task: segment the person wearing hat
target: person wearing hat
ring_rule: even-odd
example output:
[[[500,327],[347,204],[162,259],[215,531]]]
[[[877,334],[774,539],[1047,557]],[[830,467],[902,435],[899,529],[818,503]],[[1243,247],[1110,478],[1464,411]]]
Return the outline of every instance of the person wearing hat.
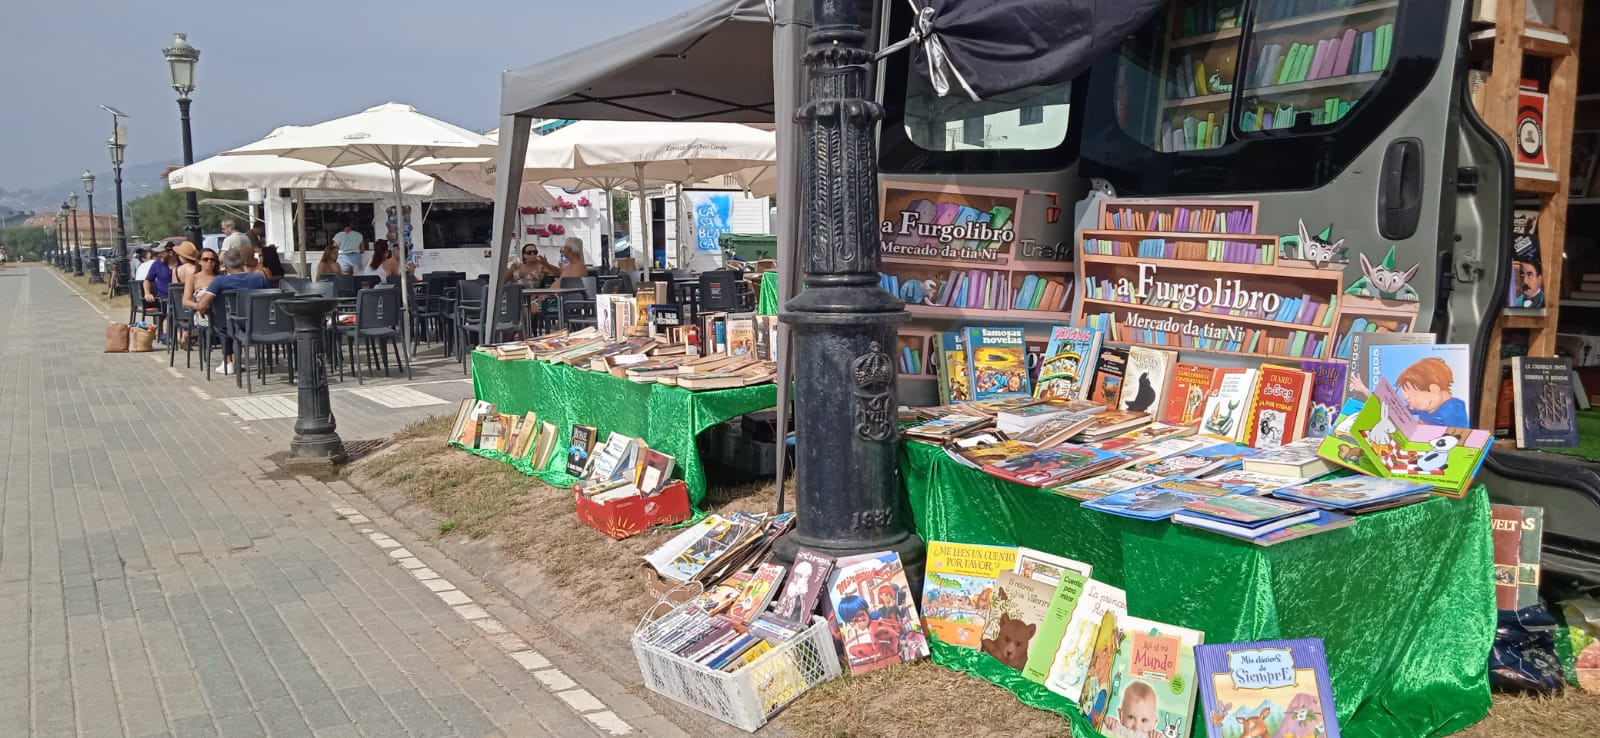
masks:
[[[150,250],[142,247],[135,250],[133,258],[134,266],[133,280],[135,284],[144,282],[147,276],[152,262],[150,258]]]
[[[152,250],[156,256],[151,262],[145,278],[142,282],[146,306],[158,305],[160,300],[166,299],[173,279],[173,266],[178,258],[175,249],[176,241],[157,244]],[[164,316],[157,316],[158,339],[165,343],[166,337],[161,331]]]
[[[174,279],[177,284],[187,285],[198,268],[199,251],[195,244],[188,241],[184,241],[176,245],[173,250],[178,257],[178,265],[174,274]]]

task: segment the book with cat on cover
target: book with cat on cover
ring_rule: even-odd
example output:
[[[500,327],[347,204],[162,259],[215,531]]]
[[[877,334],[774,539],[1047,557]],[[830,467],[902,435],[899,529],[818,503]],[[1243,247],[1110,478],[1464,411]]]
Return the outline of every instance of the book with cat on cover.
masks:
[[[980,401],[1016,397],[1032,397],[1023,331],[1022,327],[970,327],[965,330],[964,340],[967,356],[967,373],[970,382],[972,399]]]
[[[1085,398],[1106,406],[1119,405],[1129,356],[1128,350],[1109,346],[1102,346],[1098,352]]]
[[[1519,610],[1537,603],[1541,569],[1540,564],[1544,510],[1540,507],[1491,504],[1492,535],[1497,610]]]
[[[1163,422],[1171,424],[1196,424],[1200,422],[1207,398],[1211,394],[1218,370],[1212,366],[1188,363],[1177,363],[1174,367],[1171,386],[1168,390],[1165,408],[1160,417]]]
[[[784,566],[772,563],[763,563],[757,569],[755,573],[746,584],[738,599],[729,607],[728,616],[739,623],[747,623],[762,613],[782,582],[786,570]]]
[[[1339,413],[1346,384],[1346,376],[1349,366],[1347,362],[1337,361],[1303,361],[1300,368],[1311,373],[1310,409],[1306,424],[1306,436],[1320,438],[1329,434]]]
[[[1166,398],[1177,357],[1177,352],[1139,346],[1134,346],[1129,349],[1125,375],[1118,407],[1125,410],[1149,413],[1152,417],[1160,415],[1166,407]]]
[[[1056,326],[1052,328],[1050,339],[1040,366],[1035,392],[1035,397],[1052,398],[1083,399],[1088,388],[1088,380],[1093,371],[1101,343],[1101,335],[1099,329]]]
[[[1123,615],[1111,618],[1109,639],[1104,626],[1097,636],[1097,647],[1079,703],[1092,727],[1106,735],[1145,738],[1151,735],[1187,736],[1191,733],[1195,698],[1195,647],[1203,643],[1203,632],[1136,617]],[[1112,658],[1106,659],[1108,646]]]
[[[589,426],[573,425],[571,429],[566,471],[571,476],[582,476],[594,447],[596,438],[596,428]]]
[[[1072,614],[1078,603],[1089,580],[1088,575],[1077,571],[1063,570],[1060,575],[1044,616],[1039,624],[1028,653],[1022,672],[1024,677],[1038,684],[1045,684],[1055,657],[1067,633]]]
[[[928,541],[922,607],[924,623],[931,635],[948,644],[969,648],[979,647],[1000,573],[1013,569],[1018,558],[1018,548],[1010,547]]]
[[[829,578],[828,597],[829,618],[838,635],[838,646],[853,676],[886,666],[926,658],[930,652],[899,555],[893,551],[842,558]]]
[[[1028,654],[1049,607],[1057,586],[1011,571],[1000,572],[983,632],[980,649],[1005,665],[1020,672],[1026,665]]]
[[[1085,581],[1076,602],[1072,604],[1067,621],[1049,664],[1048,674],[1044,682],[1047,689],[1076,703],[1080,696],[1094,653],[1097,635],[1106,617],[1113,617],[1127,613],[1127,598],[1124,590],[1097,580]],[[1059,612],[1047,614],[1047,619],[1062,616]]]
[[[1341,738],[1324,646],[1320,638],[1225,644],[1197,645],[1194,650],[1201,711],[1209,738],[1241,738],[1245,736],[1304,736],[1310,738]]]
[[[1311,373],[1301,370],[1270,365],[1263,365],[1260,370],[1245,429],[1244,443],[1253,448],[1267,449],[1279,447],[1303,437],[1310,401]]]
[[[947,405],[972,399],[970,391],[966,352],[963,337],[960,332],[945,332],[938,334],[939,348],[939,357],[936,363],[936,368],[941,404]]]
[[[1577,446],[1576,410],[1570,358],[1539,358],[1520,356],[1511,359],[1514,415],[1518,420],[1516,424],[1516,444],[1519,449],[1536,448],[1569,447]]]
[[[798,548],[794,561],[781,593],[773,602],[769,616],[788,624],[802,628],[809,626],[819,598],[826,586],[827,579],[834,565],[834,559],[806,548]]]
[[[1250,401],[1255,389],[1257,370],[1252,368],[1228,368],[1218,370],[1214,391],[1207,400],[1202,416],[1200,432],[1241,441],[1246,438],[1247,416],[1250,410]]]

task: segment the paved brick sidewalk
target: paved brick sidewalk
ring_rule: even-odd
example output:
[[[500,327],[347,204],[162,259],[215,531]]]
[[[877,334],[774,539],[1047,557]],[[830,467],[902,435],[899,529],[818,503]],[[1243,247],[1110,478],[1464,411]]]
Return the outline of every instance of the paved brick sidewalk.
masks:
[[[587,689],[582,666],[558,670],[560,644],[522,643],[514,633],[496,632],[502,620],[516,628],[520,615],[432,550],[407,539],[393,522],[334,513],[353,502],[334,485],[285,473],[264,457],[286,447],[287,436],[265,444],[260,427],[280,435],[292,420],[249,421],[197,395],[193,377],[178,378],[145,357],[99,354],[104,319],[44,267],[0,271],[0,459],[0,734],[110,736],[486,736],[683,734],[610,682]],[[468,620],[460,600],[469,598],[499,620]],[[409,548],[406,566],[389,554],[397,545]]]

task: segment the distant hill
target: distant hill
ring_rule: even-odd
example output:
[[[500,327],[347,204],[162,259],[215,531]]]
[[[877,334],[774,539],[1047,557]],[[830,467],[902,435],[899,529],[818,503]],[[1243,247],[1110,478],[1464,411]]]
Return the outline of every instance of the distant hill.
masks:
[[[57,210],[70,192],[80,192],[79,208],[87,208],[87,202],[82,196],[82,182],[79,177],[31,188],[12,189],[0,188],[0,211],[7,209],[22,211],[42,212]],[[161,161],[148,163],[125,165],[123,169],[123,191],[125,203],[165,187],[161,175],[168,167],[182,163],[175,161]],[[112,171],[107,163],[103,169],[95,168],[95,203],[97,212],[114,212],[114,187]]]

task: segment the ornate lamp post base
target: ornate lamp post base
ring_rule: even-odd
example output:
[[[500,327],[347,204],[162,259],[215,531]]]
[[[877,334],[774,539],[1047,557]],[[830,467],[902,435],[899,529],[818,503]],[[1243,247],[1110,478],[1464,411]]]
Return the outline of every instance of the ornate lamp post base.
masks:
[[[298,396],[298,416],[294,427],[296,436],[290,441],[289,462],[294,465],[343,463],[347,457],[342,441],[336,432],[336,422],[331,406],[324,361],[323,340],[326,320],[338,303],[334,298],[303,297],[280,300],[276,304],[277,308],[283,310],[293,318],[295,330]]]

